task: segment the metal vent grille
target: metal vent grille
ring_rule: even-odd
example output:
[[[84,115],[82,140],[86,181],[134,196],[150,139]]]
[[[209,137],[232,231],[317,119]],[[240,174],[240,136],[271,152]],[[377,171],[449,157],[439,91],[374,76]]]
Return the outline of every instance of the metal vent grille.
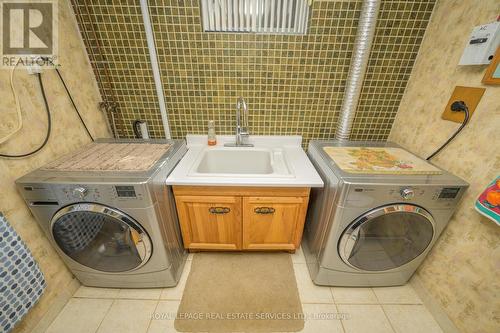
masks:
[[[265,33],[288,34],[305,34],[307,31],[307,26],[310,8],[312,0],[201,0],[201,7],[203,26],[204,31],[209,32],[246,32]]]

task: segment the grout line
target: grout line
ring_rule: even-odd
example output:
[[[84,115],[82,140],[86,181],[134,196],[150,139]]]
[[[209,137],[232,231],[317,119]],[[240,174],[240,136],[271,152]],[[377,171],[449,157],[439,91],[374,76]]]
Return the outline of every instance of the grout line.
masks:
[[[335,306],[335,303],[333,302],[302,302],[301,300],[301,304],[317,304],[330,305],[334,304]],[[299,297],[300,299],[300,294]]]
[[[332,297],[333,303],[336,304],[334,292],[333,294],[333,288],[331,287],[329,287],[330,293]]]
[[[150,317],[146,330],[146,332],[148,332],[152,322],[153,318],[153,317],[157,311],[159,304],[160,300],[158,300],[156,305],[153,311],[150,315]]]
[[[76,296],[71,298],[80,299],[95,299],[114,300],[162,300],[159,298],[131,298],[113,297],[101,297],[95,296],[91,297],[81,296]]]
[[[342,319],[339,319],[341,326],[343,332],[345,333],[347,332]],[[340,314],[340,311],[338,306],[336,305],[338,304],[334,304],[337,314]]]
[[[113,300],[105,314],[102,318],[99,324],[94,332],[98,332],[100,327],[101,327],[102,324],[109,313],[111,309],[115,302],[115,299],[113,299]]]
[[[373,288],[370,288],[375,296],[376,300],[377,300],[378,304],[382,304],[380,301],[380,300],[377,294]]]
[[[386,312],[383,305],[381,303],[380,306],[381,307],[383,312],[391,327],[393,331],[394,332],[396,333],[397,332],[393,325],[393,324]]]
[[[74,296],[71,298],[80,299],[107,299],[114,300],[118,298],[112,297],[105,297],[91,296],[93,297],[89,296]]]
[[[337,303],[334,304],[338,305],[382,305],[384,304],[370,302],[366,303],[356,302],[341,302]]]
[[[177,299],[175,298],[169,298],[159,299],[159,301],[178,301],[180,302],[182,298],[182,297]]]

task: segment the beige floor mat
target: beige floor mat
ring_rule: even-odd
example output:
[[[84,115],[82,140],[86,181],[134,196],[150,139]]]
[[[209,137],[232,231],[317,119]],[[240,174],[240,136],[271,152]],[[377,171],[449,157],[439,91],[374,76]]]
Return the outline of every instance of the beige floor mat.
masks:
[[[303,314],[290,255],[286,253],[198,253],[194,255],[191,269],[175,322],[175,327],[178,331],[187,332],[291,332],[303,330],[304,325]]]

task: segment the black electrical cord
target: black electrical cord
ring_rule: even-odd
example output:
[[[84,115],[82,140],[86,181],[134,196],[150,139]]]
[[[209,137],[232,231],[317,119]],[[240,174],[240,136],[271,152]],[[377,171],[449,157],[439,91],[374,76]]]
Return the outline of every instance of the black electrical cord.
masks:
[[[39,147],[32,151],[28,153],[21,154],[15,155],[17,154],[4,154],[0,153],[0,157],[5,158],[22,158],[27,157],[33,155],[38,152],[45,147],[50,137],[52,128],[52,123],[50,111],[45,92],[42,80],[40,73],[36,73],[39,83],[40,87],[47,115],[47,130],[45,138],[43,142]]]
[[[63,85],[70,100],[74,109],[76,112],[85,130],[92,141],[95,141],[94,137],[93,137],[85,123],[79,111],[65,82],[58,68],[56,66],[55,68],[56,72]]]
[[[467,106],[464,101],[454,101],[451,106],[451,110],[455,112],[461,111],[465,112],[465,116],[463,121],[461,125],[456,131],[444,144],[428,157],[427,156],[426,160],[430,160],[431,159],[435,156],[453,140],[462,130],[467,124],[470,116],[468,107]]]

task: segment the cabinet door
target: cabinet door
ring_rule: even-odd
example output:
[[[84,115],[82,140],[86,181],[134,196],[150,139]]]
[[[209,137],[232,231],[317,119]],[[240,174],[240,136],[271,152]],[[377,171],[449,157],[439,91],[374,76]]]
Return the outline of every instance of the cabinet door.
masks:
[[[236,250],[241,249],[241,198],[229,196],[176,196],[176,200],[180,223],[185,247],[189,249],[230,250]]]
[[[243,249],[267,250],[276,250],[280,249],[289,250],[294,250],[299,246],[304,224],[307,207],[308,197],[245,197],[243,203]]]

